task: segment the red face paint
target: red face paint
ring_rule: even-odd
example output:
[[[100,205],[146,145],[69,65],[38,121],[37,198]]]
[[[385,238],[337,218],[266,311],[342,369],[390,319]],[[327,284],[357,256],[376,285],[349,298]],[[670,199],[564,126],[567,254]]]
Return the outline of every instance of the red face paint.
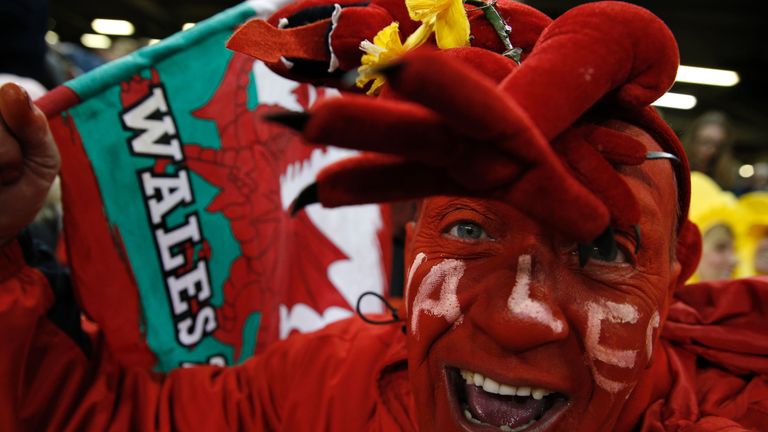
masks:
[[[457,431],[466,430],[590,431],[611,430],[649,361],[661,317],[665,316],[669,292],[680,268],[671,255],[676,209],[675,186],[670,162],[657,160],[620,171],[641,204],[641,246],[638,253],[631,227],[614,227],[621,252],[613,261],[603,261],[597,254],[582,268],[579,264],[575,243],[559,236],[505,203],[479,199],[439,197],[425,200],[409,245],[407,282],[409,365],[421,430]],[[613,121],[608,125],[644,142],[649,150],[661,150],[651,137],[636,128]],[[557,198],[531,196],[532,200]]]

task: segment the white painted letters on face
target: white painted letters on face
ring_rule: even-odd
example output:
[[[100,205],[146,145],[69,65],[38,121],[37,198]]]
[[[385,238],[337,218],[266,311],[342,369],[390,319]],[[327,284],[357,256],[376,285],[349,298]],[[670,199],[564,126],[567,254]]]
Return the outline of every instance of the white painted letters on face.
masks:
[[[550,308],[545,304],[530,297],[530,288],[532,269],[532,259],[531,255],[521,255],[518,260],[516,282],[507,303],[509,311],[516,317],[522,317],[540,323],[545,326],[550,327],[554,332],[559,333],[563,331],[564,325],[562,321],[554,317]]]
[[[626,323],[633,324],[637,323],[639,317],[636,306],[628,304],[620,304],[609,302],[601,304],[590,302],[586,306],[588,314],[588,321],[585,340],[586,348],[592,358],[590,364],[596,383],[608,392],[615,393],[625,388],[628,384],[611,380],[603,376],[595,367],[594,360],[598,360],[605,363],[622,368],[631,368],[635,366],[638,350],[622,350],[609,348],[599,343],[603,320],[613,323]]]
[[[436,317],[440,316],[446,319],[452,325],[461,315],[460,306],[456,292],[460,280],[464,274],[465,266],[464,261],[449,259],[441,262],[434,266],[420,284],[413,306],[413,311],[411,315],[411,331],[418,336],[418,329],[419,319],[422,312]],[[430,299],[431,295],[440,284],[440,296],[438,300]]]
[[[408,303],[410,286],[414,275],[416,270],[423,264],[427,257],[422,251],[415,258],[408,270],[408,276],[404,288],[404,297],[406,300],[405,304],[406,306],[406,314],[408,311]]]
[[[649,362],[652,355],[653,349],[653,330],[659,327],[660,323],[660,317],[658,311],[653,314],[650,320],[646,332],[646,351],[647,359]]]

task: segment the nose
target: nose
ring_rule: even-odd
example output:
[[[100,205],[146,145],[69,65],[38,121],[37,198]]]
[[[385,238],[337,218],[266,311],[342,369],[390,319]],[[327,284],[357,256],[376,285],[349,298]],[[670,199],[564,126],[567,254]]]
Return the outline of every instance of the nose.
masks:
[[[551,282],[541,269],[536,270],[533,255],[523,254],[518,257],[514,272],[514,280],[510,277],[502,278],[501,283],[482,295],[472,307],[468,315],[475,325],[504,349],[514,352],[526,351],[541,345],[565,339],[569,332],[568,324],[561,310],[555,301],[550,290]]]
[[[734,271],[738,265],[739,263],[739,259],[735,251],[730,251],[729,255],[728,256],[728,266],[730,273],[729,277],[732,277]]]

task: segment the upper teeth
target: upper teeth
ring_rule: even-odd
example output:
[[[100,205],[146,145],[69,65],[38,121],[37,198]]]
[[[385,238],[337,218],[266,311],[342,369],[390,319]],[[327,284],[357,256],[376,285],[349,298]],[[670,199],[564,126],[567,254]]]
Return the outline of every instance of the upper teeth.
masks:
[[[555,392],[550,390],[538,387],[524,386],[513,386],[501,384],[490,378],[486,377],[479,373],[462,369],[460,372],[466,383],[480,387],[486,392],[495,394],[511,396],[530,396],[537,400],[539,400],[548,395]]]

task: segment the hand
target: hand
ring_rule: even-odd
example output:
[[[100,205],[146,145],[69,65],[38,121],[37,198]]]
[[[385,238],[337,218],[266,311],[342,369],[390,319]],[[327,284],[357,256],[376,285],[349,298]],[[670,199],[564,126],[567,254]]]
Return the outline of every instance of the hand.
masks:
[[[60,157],[43,112],[34,105],[25,90],[13,83],[6,83],[0,89],[0,210],[0,245],[7,242],[32,221],[42,206],[54,179],[60,169]]]

